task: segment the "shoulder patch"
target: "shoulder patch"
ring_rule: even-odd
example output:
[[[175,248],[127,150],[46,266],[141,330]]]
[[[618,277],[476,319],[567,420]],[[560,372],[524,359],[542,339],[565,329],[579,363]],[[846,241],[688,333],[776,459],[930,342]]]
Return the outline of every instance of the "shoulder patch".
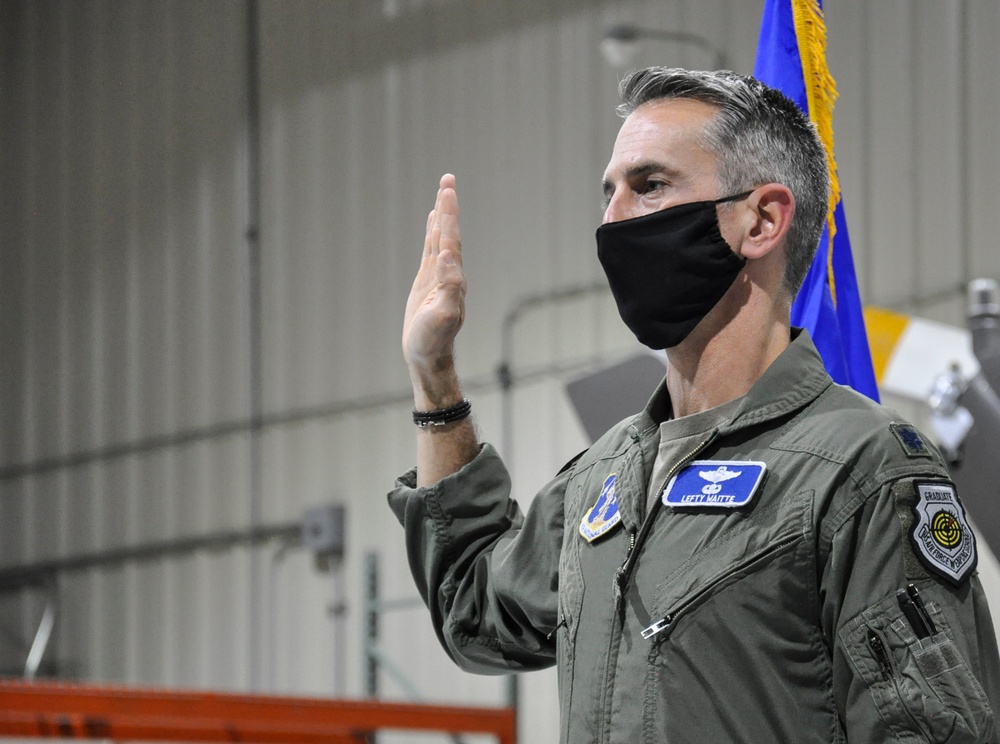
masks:
[[[621,514],[618,507],[616,492],[616,474],[612,473],[604,482],[601,492],[595,505],[584,515],[579,528],[580,533],[588,542],[592,542],[608,532],[621,522]]]
[[[895,423],[891,423],[890,428],[905,453],[909,457],[932,457],[931,453],[924,439],[915,427],[909,424]]]
[[[916,553],[926,567],[959,587],[975,569],[977,562],[976,540],[963,507],[957,496],[954,484],[949,481],[915,481],[913,485],[916,492],[916,502],[913,507],[916,519],[909,535]]]

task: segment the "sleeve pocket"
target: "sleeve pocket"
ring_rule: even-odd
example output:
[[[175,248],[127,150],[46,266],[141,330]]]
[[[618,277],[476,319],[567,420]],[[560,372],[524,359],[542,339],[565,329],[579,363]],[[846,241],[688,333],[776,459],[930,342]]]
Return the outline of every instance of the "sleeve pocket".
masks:
[[[840,635],[855,671],[867,687],[885,726],[897,741],[961,744],[988,741],[993,731],[993,716],[985,692],[953,642],[943,614],[930,602],[927,606],[938,631],[933,635],[919,640],[896,604],[894,597],[868,610],[844,626]]]

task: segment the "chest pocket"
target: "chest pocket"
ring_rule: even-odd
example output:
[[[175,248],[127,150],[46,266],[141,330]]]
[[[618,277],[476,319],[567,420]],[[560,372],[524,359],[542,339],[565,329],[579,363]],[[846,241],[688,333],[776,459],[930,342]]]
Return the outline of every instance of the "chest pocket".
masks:
[[[650,588],[659,562],[661,571],[648,619],[643,621],[641,595],[628,597],[640,623],[645,656],[643,691],[643,742],[675,741],[814,742],[808,732],[830,732],[822,741],[835,741],[836,712],[823,681],[824,645],[819,631],[815,555],[811,515],[814,496],[812,490],[765,499],[748,515],[666,514],[658,550],[648,555],[644,571],[637,571],[638,593]],[[687,558],[671,570],[665,561],[678,550],[687,550]],[[677,701],[700,701],[677,713]]]
[[[694,613],[699,606],[726,588],[765,568],[779,556],[800,547],[809,531],[813,492],[809,490],[793,496],[776,497],[758,505],[750,515],[668,512],[662,515],[664,524],[646,550],[655,558],[646,561],[647,567],[638,571],[636,577],[639,593],[655,597],[650,609],[650,622],[643,634],[646,639],[659,642],[665,639],[687,615]],[[657,567],[648,564],[670,565],[669,556],[690,555],[672,570],[668,569],[658,579],[655,591],[650,595],[648,589]],[[802,565],[796,572],[800,576],[783,578],[783,591],[791,590],[790,581],[812,585],[816,573],[808,566]],[[661,563],[659,556],[667,557]]]

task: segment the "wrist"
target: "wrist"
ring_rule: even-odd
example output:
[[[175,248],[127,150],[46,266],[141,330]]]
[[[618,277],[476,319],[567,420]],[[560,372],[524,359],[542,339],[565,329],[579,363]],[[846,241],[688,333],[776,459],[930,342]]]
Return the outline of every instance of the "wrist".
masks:
[[[441,427],[468,419],[471,412],[471,404],[468,399],[464,399],[460,402],[452,406],[431,410],[419,410],[415,408],[412,413],[413,423],[422,429],[430,427]]]
[[[409,369],[414,398],[414,408],[418,411],[432,411],[451,407],[461,403],[464,399],[460,383],[452,359],[443,361],[434,367],[410,365]]]

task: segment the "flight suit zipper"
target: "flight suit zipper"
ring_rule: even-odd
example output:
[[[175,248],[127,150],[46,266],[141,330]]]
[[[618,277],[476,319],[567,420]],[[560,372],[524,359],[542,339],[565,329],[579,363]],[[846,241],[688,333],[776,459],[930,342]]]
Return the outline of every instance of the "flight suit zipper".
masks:
[[[613,590],[615,598],[614,602],[616,621],[611,624],[606,660],[604,683],[601,696],[598,720],[601,726],[598,741],[605,742],[609,726],[607,714],[609,702],[613,696],[614,682],[613,678],[624,621],[624,596],[635,567],[637,557],[651,530],[662,504],[662,498],[656,498],[650,508],[638,531],[630,530],[625,559],[615,574]],[[709,445],[716,438],[717,430],[713,430],[704,440],[671,467],[655,493],[661,493],[673,477],[692,459]]]
[[[662,505],[662,498],[658,497],[653,502],[637,534],[634,532],[630,533],[629,544],[625,559],[615,574],[615,589],[616,608],[620,609],[629,582],[634,569],[638,553],[649,534]],[[675,463],[673,467],[667,473],[659,487],[654,493],[661,494],[674,476],[698,454],[706,448],[715,438],[718,430],[713,430],[706,438],[685,456]]]
[[[769,545],[766,549],[758,552],[730,568],[726,573],[718,576],[709,583],[701,588],[682,603],[653,622],[640,633],[645,640],[652,640],[669,633],[679,618],[713,595],[716,589],[734,575],[761,561],[773,556],[799,540],[800,534],[791,534]]]
[[[900,687],[900,682],[888,643],[882,632],[868,625],[865,632],[866,641],[873,658],[878,666],[879,672],[885,682],[891,684],[894,689],[897,700],[901,701],[904,710],[913,726],[913,730],[920,732],[930,740],[930,735],[925,725],[914,716],[909,705],[905,704],[906,699]]]
[[[869,647],[879,667],[880,672],[884,679],[888,681],[893,681],[894,673],[893,667],[886,644],[881,635],[875,630],[869,627],[866,631],[866,639]]]

